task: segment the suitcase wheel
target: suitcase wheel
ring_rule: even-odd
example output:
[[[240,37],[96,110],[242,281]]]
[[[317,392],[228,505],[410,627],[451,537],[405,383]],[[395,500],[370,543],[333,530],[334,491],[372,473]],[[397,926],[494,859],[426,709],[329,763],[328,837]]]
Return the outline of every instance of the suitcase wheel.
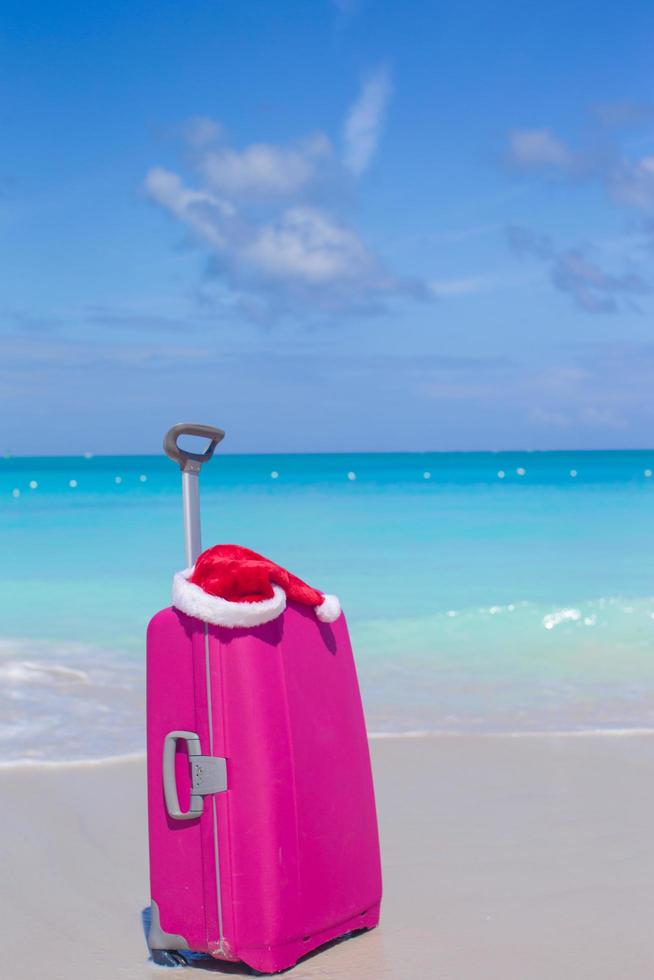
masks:
[[[187,966],[187,961],[182,954],[172,950],[150,949],[151,960],[157,965],[164,967],[174,967]]]

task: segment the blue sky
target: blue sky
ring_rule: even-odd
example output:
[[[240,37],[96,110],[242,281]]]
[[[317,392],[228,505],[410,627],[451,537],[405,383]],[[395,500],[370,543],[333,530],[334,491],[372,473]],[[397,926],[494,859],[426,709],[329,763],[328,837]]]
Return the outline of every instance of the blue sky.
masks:
[[[3,5],[0,200],[3,221],[0,389],[0,448],[17,453],[158,452],[162,430],[179,418],[214,422],[228,429],[230,451],[423,450],[650,446],[653,426],[654,100],[651,60],[652,4],[438,2],[374,3],[361,0],[130,2],[99,4],[8,3]]]

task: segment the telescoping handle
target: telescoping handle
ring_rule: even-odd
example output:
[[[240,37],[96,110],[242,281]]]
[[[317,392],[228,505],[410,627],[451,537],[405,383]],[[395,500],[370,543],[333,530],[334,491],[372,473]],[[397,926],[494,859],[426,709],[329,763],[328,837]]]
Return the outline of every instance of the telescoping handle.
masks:
[[[163,444],[165,453],[179,465],[182,472],[182,488],[186,561],[187,565],[192,567],[201,551],[201,530],[199,500],[199,475],[201,466],[212,458],[215,449],[225,436],[224,430],[211,426],[193,423],[178,423],[167,432]],[[209,439],[209,444],[203,453],[196,453],[181,448],[178,443],[178,438],[183,435],[197,436]]]

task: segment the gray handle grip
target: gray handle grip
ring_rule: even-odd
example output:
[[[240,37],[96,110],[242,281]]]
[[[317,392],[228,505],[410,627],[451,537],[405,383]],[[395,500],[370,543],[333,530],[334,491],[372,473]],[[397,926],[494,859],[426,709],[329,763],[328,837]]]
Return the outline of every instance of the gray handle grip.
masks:
[[[179,465],[183,472],[189,463],[195,464],[192,468],[197,471],[203,463],[208,462],[212,457],[216,447],[223,439],[225,435],[224,430],[208,425],[192,423],[177,423],[165,434],[163,446],[165,453]],[[210,440],[210,444],[203,453],[195,453],[181,448],[178,444],[178,438],[182,435],[192,435],[206,438]]]
[[[172,731],[166,735],[163,748],[163,785],[166,808],[170,817],[177,820],[188,820],[198,818],[203,813],[203,800],[202,796],[191,794],[189,811],[181,811],[177,791],[175,772],[176,745],[178,740],[184,740],[187,744],[189,757],[200,756],[201,752],[200,739],[196,733],[185,731]]]

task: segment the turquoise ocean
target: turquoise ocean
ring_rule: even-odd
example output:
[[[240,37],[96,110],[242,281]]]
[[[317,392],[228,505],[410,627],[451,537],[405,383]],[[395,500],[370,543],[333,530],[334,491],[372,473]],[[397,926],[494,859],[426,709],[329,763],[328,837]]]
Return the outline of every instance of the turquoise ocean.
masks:
[[[264,553],[319,588],[338,594],[349,621],[370,733],[626,733],[654,727],[654,451],[216,456],[202,474],[203,544],[240,543]],[[91,759],[144,750],[144,633],[150,615],[168,603],[173,572],[184,566],[179,471],[166,457],[8,458],[0,461],[0,754],[3,761]]]

